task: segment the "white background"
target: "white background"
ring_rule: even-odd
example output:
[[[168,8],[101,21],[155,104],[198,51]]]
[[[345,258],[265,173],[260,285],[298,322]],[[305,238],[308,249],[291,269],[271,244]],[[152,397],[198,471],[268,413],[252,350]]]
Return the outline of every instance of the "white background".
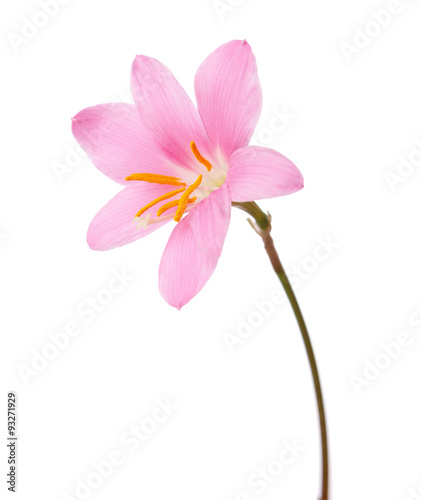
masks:
[[[36,0],[2,0],[1,159],[0,210],[2,416],[1,493],[13,497],[6,489],[6,396],[9,389],[18,393],[19,433],[18,499],[75,499],[77,481],[95,480],[93,464],[107,460],[111,452],[121,451],[123,461],[88,498],[237,500],[316,499],[319,491],[320,457],[316,409],[309,369],[300,335],[289,305],[276,305],[246,339],[229,351],[225,338],[236,333],[240,320],[256,319],[257,306],[280,287],[259,241],[240,212],[235,211],[219,266],[204,290],[179,312],[167,305],[158,293],[157,274],[160,257],[171,230],[170,225],[134,244],[105,253],[92,252],[84,239],[91,217],[120,188],[74,151],[76,144],[70,132],[70,118],[86,106],[128,98],[130,67],[136,53],[152,56],[167,64],[192,97],[195,69],[212,50],[231,39],[246,38],[256,54],[265,103],[254,142],[275,148],[293,160],[304,174],[306,188],[294,195],[260,203],[273,214],[273,237],[288,271],[295,265],[308,270],[296,283],[296,292],[311,334],[321,372],[329,424],[333,498],[399,500],[418,498],[411,491],[421,488],[420,375],[420,277],[420,185],[421,115],[419,55],[421,4],[404,0],[384,28],[371,24],[374,11],[390,7],[386,1],[363,0],[337,1],[226,0],[226,11],[218,13],[211,0],[111,1],[69,1],[30,38],[13,46],[11,34],[22,36],[25,17],[31,21],[42,9]],[[134,452],[119,440],[126,432],[152,415],[158,398],[168,399],[179,408]],[[281,475],[259,490],[248,483],[250,477],[279,457],[285,440],[304,448]],[[133,278],[89,324],[80,313],[89,297],[101,295],[115,272],[123,270]],[[61,332],[73,321],[81,330],[43,369],[26,376],[21,375],[51,341],[49,335]],[[380,32],[346,60],[342,43],[353,44],[357,28]],[[382,344],[394,341],[405,331],[412,340],[393,361],[383,356]],[[387,364],[358,389],[355,381],[373,360]],[[401,156],[414,160],[391,184],[384,175],[397,174]],[[320,239],[336,244],[330,254],[317,251]],[[274,108],[291,115],[282,132]],[[68,169],[58,176],[58,164]],[[325,260],[314,260],[314,252]]]

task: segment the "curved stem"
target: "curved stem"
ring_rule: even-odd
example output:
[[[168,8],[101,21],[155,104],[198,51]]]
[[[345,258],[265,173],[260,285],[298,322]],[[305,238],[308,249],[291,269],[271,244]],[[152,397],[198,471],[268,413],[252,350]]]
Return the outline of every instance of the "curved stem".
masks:
[[[292,287],[283,267],[275,248],[273,240],[270,235],[271,225],[271,218],[269,214],[265,214],[255,202],[248,202],[246,203],[233,203],[234,206],[243,210],[250,214],[256,220],[254,222],[248,219],[251,225],[262,238],[264,243],[264,246],[274,269],[281,282],[289,300],[299,326],[307,353],[313,379],[318,409],[321,438],[322,452],[322,491],[320,500],[328,500],[329,476],[328,444],[326,420],[321,385],[316,360],[306,325]]]

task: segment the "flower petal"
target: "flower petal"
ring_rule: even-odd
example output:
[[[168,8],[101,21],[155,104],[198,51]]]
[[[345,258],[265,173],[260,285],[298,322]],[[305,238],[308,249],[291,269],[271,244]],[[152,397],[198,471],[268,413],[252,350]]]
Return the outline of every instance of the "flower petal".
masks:
[[[296,166],[288,159],[276,151],[269,148],[255,146],[251,146],[236,150],[229,160],[228,176],[226,181],[229,188],[232,200],[236,202],[242,202],[274,197],[291,194],[303,188],[303,179],[302,175]]]
[[[203,287],[209,279],[217,264],[228,229],[230,217],[230,199],[226,185],[222,187],[196,206],[191,212],[178,223],[171,235],[163,254],[159,270],[159,288],[162,295],[169,304],[179,309],[191,300]]]
[[[195,91],[199,111],[210,140],[214,148],[213,157],[221,157],[226,163],[234,151],[249,144],[260,115],[262,106],[262,95],[255,58],[249,45],[246,41],[235,40],[221,46],[208,56],[198,69],[195,79]]]
[[[72,129],[74,136],[95,166],[103,173],[119,183],[126,184],[125,178],[133,173],[159,173],[165,175],[174,175],[175,169],[151,139],[134,104],[126,103],[109,103],[84,109],[73,118]]]
[[[156,143],[171,161],[185,168],[189,167],[195,171],[202,171],[203,167],[198,163],[193,154],[190,147],[191,142],[194,141],[202,155],[208,158],[210,154],[209,140],[199,114],[192,101],[167,67],[155,59],[144,56],[137,56],[133,62],[132,69],[131,87],[133,96],[142,119]]]
[[[96,250],[107,250],[124,245],[143,237],[149,234],[171,220],[171,217],[167,218],[162,217],[162,221],[154,223],[143,229],[138,229],[135,220],[135,216],[139,210],[158,197],[173,190],[174,186],[166,186],[150,184],[138,184],[127,186],[115,196],[99,211],[90,224],[88,231],[87,240],[91,249]],[[165,200],[146,211],[144,215],[148,214],[152,217],[156,217],[156,213],[159,207],[168,200]]]
[[[195,239],[196,244],[202,251],[220,256],[230,221],[231,211],[231,197],[227,185],[223,184],[220,188],[212,193],[195,207],[188,216]]]

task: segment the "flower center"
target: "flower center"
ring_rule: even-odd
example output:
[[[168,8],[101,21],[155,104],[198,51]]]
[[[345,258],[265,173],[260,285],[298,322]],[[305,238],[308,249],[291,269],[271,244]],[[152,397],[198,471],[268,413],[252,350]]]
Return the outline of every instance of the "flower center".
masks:
[[[197,200],[197,196],[189,197],[199,187],[202,182],[202,175],[199,175],[197,179],[188,188],[185,183],[179,178],[170,176],[166,176],[158,174],[142,173],[134,173],[124,179],[128,181],[140,181],[171,186],[179,186],[179,188],[171,191],[153,200],[138,211],[134,218],[139,218],[148,210],[162,201],[169,200],[179,194],[181,194],[180,198],[168,202],[160,207],[157,212],[157,218],[161,217],[163,213],[175,208],[174,221],[179,222],[187,209],[192,207]],[[201,164],[205,166],[208,172],[213,168],[212,164],[205,158],[200,153],[194,141],[189,144],[195,157]],[[150,223],[147,219],[146,224]]]

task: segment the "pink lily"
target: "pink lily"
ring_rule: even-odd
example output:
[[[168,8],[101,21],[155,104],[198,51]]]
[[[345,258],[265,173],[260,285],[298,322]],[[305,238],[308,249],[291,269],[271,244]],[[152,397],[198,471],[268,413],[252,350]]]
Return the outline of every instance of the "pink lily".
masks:
[[[156,59],[137,55],[132,66],[131,87],[135,104],[113,103],[86,108],[73,118],[72,130],[76,139],[99,170],[125,187],[100,210],[89,226],[87,238],[89,246],[95,250],[108,250],[131,242],[149,234],[173,219],[177,222],[164,251],[159,270],[159,290],[169,304],[179,309],[188,302],[201,290],[212,274],[220,256],[229,225],[232,202],[244,202],[290,194],[303,188],[303,178],[296,166],[284,156],[268,147],[248,146],[261,112],[262,96],[255,58],[248,42],[235,40],[221,46],[208,56],[198,69],[195,79],[196,107],[169,70]]]

